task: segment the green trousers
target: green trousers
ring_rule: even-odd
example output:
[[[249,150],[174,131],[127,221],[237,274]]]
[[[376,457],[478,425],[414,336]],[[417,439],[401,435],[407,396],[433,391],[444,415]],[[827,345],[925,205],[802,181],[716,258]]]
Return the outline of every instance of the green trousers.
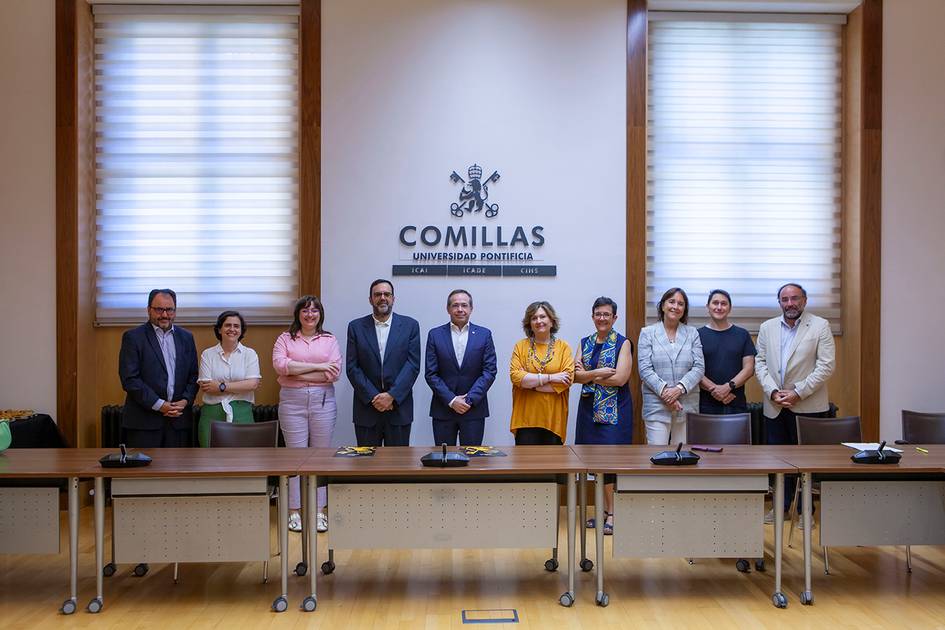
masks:
[[[198,439],[200,447],[206,447],[210,446],[211,423],[216,422],[226,422],[226,416],[221,403],[211,405],[205,405],[200,408],[200,417],[198,427]],[[252,411],[252,404],[246,401],[231,401],[230,405],[233,412],[233,423],[240,424],[246,424],[253,423],[254,419]]]

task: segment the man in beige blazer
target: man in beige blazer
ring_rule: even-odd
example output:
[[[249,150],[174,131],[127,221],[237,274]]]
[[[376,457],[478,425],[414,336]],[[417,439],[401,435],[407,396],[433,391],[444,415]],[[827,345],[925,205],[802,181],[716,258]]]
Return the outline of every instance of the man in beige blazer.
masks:
[[[805,312],[807,297],[805,289],[795,282],[782,285],[778,293],[778,301],[783,313],[781,317],[772,318],[761,325],[757,339],[757,354],[754,373],[764,392],[764,409],[766,438],[767,444],[798,444],[795,415],[825,417],[828,413],[829,403],[826,382],[835,369],[835,346],[829,324],[824,318]],[[794,495],[796,479],[790,476],[785,483],[785,511],[789,509]]]

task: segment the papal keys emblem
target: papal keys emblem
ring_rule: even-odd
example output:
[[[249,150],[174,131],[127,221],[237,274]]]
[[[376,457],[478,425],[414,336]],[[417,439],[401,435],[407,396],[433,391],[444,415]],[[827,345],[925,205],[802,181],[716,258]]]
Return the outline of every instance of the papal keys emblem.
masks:
[[[462,182],[463,186],[459,194],[459,203],[452,203],[450,207],[452,214],[457,217],[462,217],[465,213],[480,212],[485,208],[485,216],[490,218],[497,215],[499,208],[497,203],[489,204],[487,200],[489,194],[488,185],[499,181],[500,175],[496,170],[487,179],[482,180],[482,168],[475,163],[467,169],[468,181],[459,176],[454,169],[450,177],[453,184]]]

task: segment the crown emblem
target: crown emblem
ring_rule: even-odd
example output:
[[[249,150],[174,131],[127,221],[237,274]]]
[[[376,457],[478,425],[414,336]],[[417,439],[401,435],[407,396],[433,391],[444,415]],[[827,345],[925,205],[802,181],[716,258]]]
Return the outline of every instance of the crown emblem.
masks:
[[[482,168],[476,164],[474,164],[468,168],[468,176],[471,180],[474,179],[481,179],[482,173]]]

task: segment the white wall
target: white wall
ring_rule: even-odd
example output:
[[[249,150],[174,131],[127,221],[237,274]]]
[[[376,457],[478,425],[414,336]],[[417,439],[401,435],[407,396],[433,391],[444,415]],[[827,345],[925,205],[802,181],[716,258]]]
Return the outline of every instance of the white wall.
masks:
[[[881,437],[891,439],[901,436],[900,410],[945,411],[945,337],[942,333],[942,314],[945,310],[945,283],[940,276],[945,268],[945,69],[945,40],[940,33],[945,22],[945,3],[940,0],[898,0],[884,2],[882,229],[882,260]]]
[[[55,309],[55,127],[54,4],[52,0],[4,0],[0,5],[0,172],[0,292],[3,302],[0,312],[0,408],[32,408],[55,416],[56,394],[55,352],[56,344]]]
[[[396,311],[419,319],[423,346],[429,328],[446,322],[445,297],[452,288],[465,287],[474,295],[473,321],[494,330],[500,373],[490,393],[491,420],[487,423],[485,443],[510,443],[511,388],[507,370],[512,345],[523,336],[520,323],[526,305],[536,299],[549,299],[563,320],[560,336],[575,348],[578,338],[591,332],[590,304],[603,293],[625,304],[625,86],[626,6],[624,0],[502,0],[401,0],[385,3],[368,0],[325,0],[322,10],[323,61],[322,72],[322,288],[328,328],[344,339],[347,321],[370,312],[367,289],[374,278],[391,276],[391,265],[410,253],[399,247],[397,236],[402,225],[543,225],[546,242],[539,263],[558,265],[557,278],[395,278]],[[460,190],[448,177],[454,169],[463,176],[474,161],[483,167],[485,176],[498,168],[502,179],[492,187],[489,201],[500,204],[499,216],[453,218],[448,210]],[[429,390],[421,374],[416,386],[413,444],[430,444]],[[338,384],[339,419],[335,443],[352,443],[351,388],[344,376]],[[571,434],[578,389],[571,389]]]

